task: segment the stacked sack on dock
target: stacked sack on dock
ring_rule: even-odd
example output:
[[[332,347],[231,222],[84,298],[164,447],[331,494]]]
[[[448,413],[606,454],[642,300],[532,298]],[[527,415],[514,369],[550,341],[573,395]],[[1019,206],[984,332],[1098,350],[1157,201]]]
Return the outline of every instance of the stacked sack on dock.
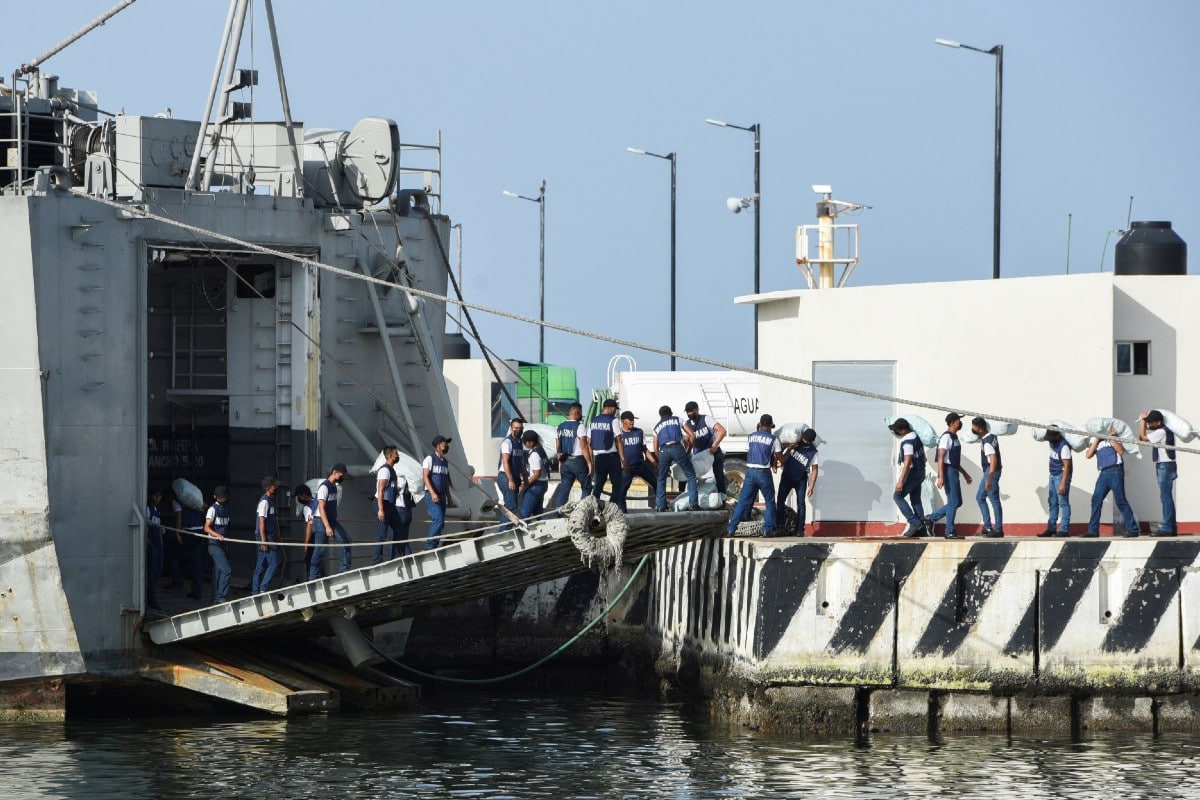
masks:
[[[713,456],[706,450],[690,456],[697,480],[699,509],[716,510],[724,507],[725,495],[716,491],[715,477],[713,473]],[[671,505],[675,511],[692,510],[688,493],[682,492]],[[677,481],[683,481],[687,479],[680,464],[672,464],[671,477]]]

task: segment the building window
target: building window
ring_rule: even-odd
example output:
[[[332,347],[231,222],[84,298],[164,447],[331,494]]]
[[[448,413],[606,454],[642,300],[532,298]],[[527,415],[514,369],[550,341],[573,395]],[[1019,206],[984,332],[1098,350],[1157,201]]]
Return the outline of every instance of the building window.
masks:
[[[1116,363],[1116,375],[1148,375],[1150,359],[1149,354],[1150,342],[1117,342],[1115,347]]]

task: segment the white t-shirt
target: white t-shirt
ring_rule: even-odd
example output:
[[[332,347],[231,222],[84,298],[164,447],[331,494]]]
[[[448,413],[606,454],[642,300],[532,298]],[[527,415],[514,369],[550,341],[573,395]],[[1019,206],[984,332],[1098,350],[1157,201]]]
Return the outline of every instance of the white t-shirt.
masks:
[[[385,463],[377,470],[376,477],[376,491],[373,496],[377,501],[379,498],[379,483],[384,482],[386,491],[386,484],[391,482],[394,472],[391,466]]]
[[[256,510],[257,517],[268,517],[271,513],[271,507],[267,497],[262,497],[259,501]]]
[[[923,447],[918,436],[915,433],[911,432],[902,439],[900,444],[901,456],[911,456],[916,457],[918,447]]]
[[[339,492],[337,491],[331,496],[327,484],[323,482],[318,488],[316,495],[316,499],[330,501],[330,500],[337,501]]]
[[[397,489],[395,501],[395,506],[399,508],[407,508],[404,499],[406,491],[411,492],[409,481],[403,474],[396,472],[397,485]]]
[[[1147,429],[1146,434],[1147,440],[1151,445],[1155,445],[1153,452],[1153,459],[1155,463],[1171,462],[1170,451],[1161,447],[1167,444],[1167,430],[1164,426],[1156,429]]]
[[[545,463],[537,449],[526,450],[526,455],[530,476],[536,471],[540,471],[538,479],[538,483],[548,482],[548,471]]]
[[[315,516],[315,500],[302,504],[302,515],[305,523],[311,522]]]
[[[950,454],[956,443],[955,438],[949,432],[945,432],[939,437],[938,449],[944,451],[942,462],[946,464],[950,464]]]

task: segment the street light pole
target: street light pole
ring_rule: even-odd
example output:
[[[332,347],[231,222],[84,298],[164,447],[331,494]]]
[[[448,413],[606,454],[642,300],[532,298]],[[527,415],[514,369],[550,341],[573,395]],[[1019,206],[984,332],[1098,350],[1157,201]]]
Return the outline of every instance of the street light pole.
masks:
[[[670,277],[669,348],[671,352],[670,359],[670,371],[676,371],[676,306],[677,300],[676,277],[676,183],[677,153],[673,152],[666,155],[649,152],[641,148],[627,147],[629,152],[653,157],[670,161],[670,262],[669,273]]]
[[[755,208],[754,237],[754,279],[753,288],[756,295],[760,293],[761,262],[760,257],[761,227],[761,137],[760,139],[761,127],[758,122],[748,126],[741,126],[714,119],[705,119],[708,124],[751,132],[754,138],[754,195],[753,200]],[[753,342],[754,368],[758,368],[759,358],[759,334],[758,330],[759,314],[759,304],[754,305],[754,338]]]
[[[994,172],[993,245],[993,279],[1000,279],[1001,192],[1003,67],[1003,44],[998,44],[989,49],[978,48],[952,40],[937,38],[934,43],[944,46],[969,50],[994,56],[996,60],[995,93]]]
[[[539,194],[537,198],[517,194],[506,190],[501,192],[506,196],[538,203],[539,207],[539,320],[539,363],[545,363],[545,351],[544,347],[545,331],[545,207],[546,182],[544,179],[540,187]]]

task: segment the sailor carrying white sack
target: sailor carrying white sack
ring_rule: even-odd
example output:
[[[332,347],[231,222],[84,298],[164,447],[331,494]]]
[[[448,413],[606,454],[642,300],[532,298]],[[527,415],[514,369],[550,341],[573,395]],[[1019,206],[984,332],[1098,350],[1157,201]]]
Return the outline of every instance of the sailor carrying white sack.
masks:
[[[1177,536],[1176,510],[1173,495],[1173,485],[1178,475],[1175,446],[1176,442],[1176,432],[1167,423],[1164,413],[1156,409],[1139,414],[1139,428],[1138,439],[1151,443],[1162,512],[1161,524],[1151,533],[1156,536]]]

